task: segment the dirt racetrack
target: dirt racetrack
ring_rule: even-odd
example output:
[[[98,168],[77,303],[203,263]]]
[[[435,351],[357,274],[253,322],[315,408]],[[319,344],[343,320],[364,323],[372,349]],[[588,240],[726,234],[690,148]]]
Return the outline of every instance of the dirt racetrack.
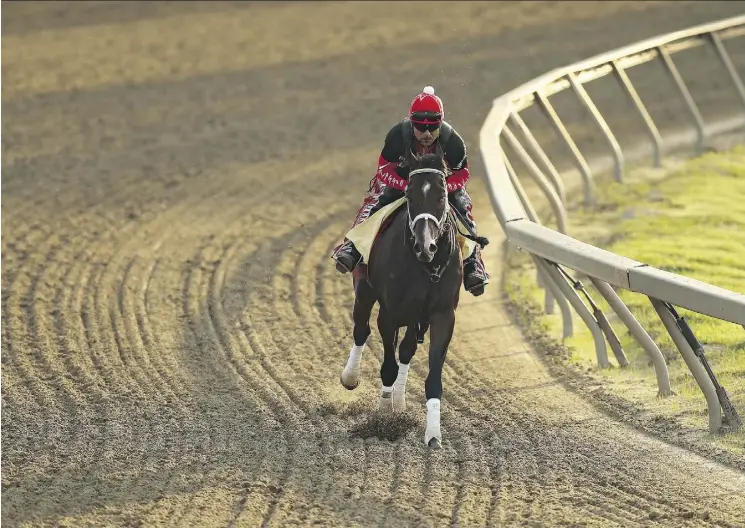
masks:
[[[745,472],[655,439],[604,413],[555,379],[512,324],[501,300],[501,236],[482,183],[477,133],[492,98],[549,69],[641,38],[744,12],[744,2],[355,3],[251,3],[19,2],[2,5],[2,525],[107,526],[471,526],[488,525],[575,526],[745,526]],[[481,231],[493,240],[485,256],[494,281],[482,298],[464,294],[444,375],[443,450],[430,453],[423,444],[425,355],[420,347],[410,376],[407,414],[393,422],[376,419],[380,347],[376,330],[363,363],[363,380],[356,392],[345,391],[337,381],[351,345],[351,291],[349,279],[335,273],[328,251],[351,223],[373,171],[386,130],[406,112],[411,97],[429,83],[444,97],[448,118],[467,140],[474,176],[470,189]],[[726,113],[721,94],[713,88],[705,93],[713,109]],[[673,103],[660,96],[651,109],[664,119]]]

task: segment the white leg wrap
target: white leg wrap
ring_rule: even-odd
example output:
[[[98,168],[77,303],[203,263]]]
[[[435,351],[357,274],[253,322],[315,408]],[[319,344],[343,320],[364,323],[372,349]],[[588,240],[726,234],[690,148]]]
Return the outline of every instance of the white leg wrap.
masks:
[[[343,385],[348,388],[355,388],[359,383],[362,357],[366,345],[364,344],[360,346],[354,345],[350,351],[348,360],[341,376],[341,380]]]
[[[381,390],[379,404],[379,410],[386,412],[393,412],[393,396],[394,390],[393,386],[389,387],[383,386],[381,384]]]
[[[398,364],[398,376],[393,386],[394,390],[393,395],[393,406],[395,411],[402,411],[406,409],[405,395],[407,379],[410,365]]]
[[[426,402],[427,412],[427,421],[425,435],[425,445],[429,446],[432,439],[436,439],[438,446],[441,442],[442,438],[440,426],[440,399],[432,398]]]

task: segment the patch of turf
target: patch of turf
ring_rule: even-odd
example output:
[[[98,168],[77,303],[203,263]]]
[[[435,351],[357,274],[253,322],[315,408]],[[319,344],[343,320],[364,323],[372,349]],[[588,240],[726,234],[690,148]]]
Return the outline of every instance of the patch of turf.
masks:
[[[745,147],[737,147],[727,152],[707,154],[688,161],[658,179],[599,185],[596,205],[592,207],[575,206],[570,208],[571,236],[658,268],[738,292],[745,291]],[[598,371],[592,336],[580,318],[574,314],[574,335],[562,342],[566,351],[564,363],[602,380],[606,391],[654,414],[657,421],[673,419],[686,430],[707,430],[706,403],[694,379],[646,296],[618,289],[619,295],[661,349],[667,361],[674,395],[668,398],[657,398],[655,372],[643,349],[630,334],[586,277],[578,277],[609,319],[622,344],[630,364],[629,368]],[[737,325],[684,309],[677,309],[687,319],[699,341],[704,345],[706,357],[740,415],[745,419],[745,329]],[[561,317],[558,307],[553,315],[545,315],[543,309],[543,290],[537,287],[535,267],[527,252],[513,251],[508,256],[506,293],[512,305],[530,316],[523,318],[529,332],[561,336]],[[717,445],[733,453],[745,454],[745,431],[714,438]],[[615,362],[608,346],[608,357]]]

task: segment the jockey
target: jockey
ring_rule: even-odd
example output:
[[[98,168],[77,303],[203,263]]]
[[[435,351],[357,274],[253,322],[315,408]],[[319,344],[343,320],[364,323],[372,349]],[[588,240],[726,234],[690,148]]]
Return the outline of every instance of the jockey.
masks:
[[[476,226],[471,212],[472,203],[466,189],[466,184],[469,178],[469,170],[464,141],[451,125],[444,120],[444,108],[441,100],[434,92],[434,88],[428,86],[411,101],[409,116],[393,126],[387,134],[379,159],[377,172],[371,183],[368,193],[357,215],[353,226],[358,225],[378,210],[403,196],[407,184],[409,168],[405,166],[405,155],[407,147],[416,155],[438,151],[443,157],[448,168],[447,187],[450,204],[456,208],[476,234]],[[475,296],[482,295],[489,278],[477,245],[472,255],[464,261],[464,288]],[[362,261],[362,256],[350,240],[346,240],[335,248],[332,257],[336,262],[336,268],[341,274],[350,272]]]

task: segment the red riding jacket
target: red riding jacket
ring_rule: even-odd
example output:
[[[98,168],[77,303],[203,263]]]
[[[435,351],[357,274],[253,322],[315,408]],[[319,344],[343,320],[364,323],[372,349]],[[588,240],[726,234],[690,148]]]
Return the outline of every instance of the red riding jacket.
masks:
[[[413,128],[406,118],[392,127],[386,136],[384,145],[379,158],[376,178],[385,185],[400,190],[405,190],[408,179],[408,169],[404,165],[406,148],[411,144],[415,154],[433,153],[438,143],[442,149],[449,173],[446,181],[449,193],[464,187],[470,176],[465,143],[459,134],[446,122],[442,122],[440,136],[430,147],[423,147],[419,142],[414,141]]]

